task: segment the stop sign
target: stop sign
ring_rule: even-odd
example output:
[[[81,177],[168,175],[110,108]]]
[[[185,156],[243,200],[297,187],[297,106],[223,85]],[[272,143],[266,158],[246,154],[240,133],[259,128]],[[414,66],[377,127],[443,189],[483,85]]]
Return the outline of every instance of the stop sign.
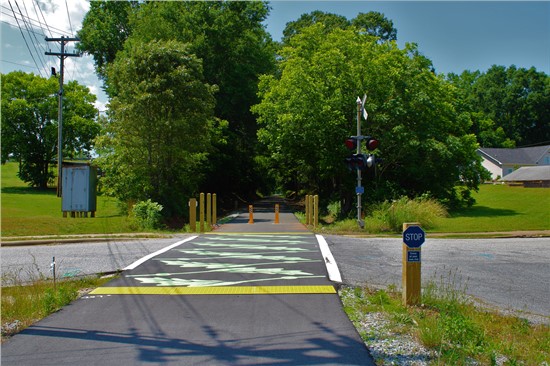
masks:
[[[408,247],[413,248],[418,248],[424,243],[425,239],[425,233],[420,226],[409,226],[403,233],[403,241]]]

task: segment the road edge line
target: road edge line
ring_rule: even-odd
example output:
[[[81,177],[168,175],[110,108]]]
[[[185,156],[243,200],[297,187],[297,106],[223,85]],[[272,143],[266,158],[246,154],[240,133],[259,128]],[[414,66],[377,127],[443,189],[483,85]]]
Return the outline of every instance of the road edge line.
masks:
[[[330,280],[334,282],[342,283],[341,275],[336,262],[329,248],[328,244],[325,239],[322,235],[316,234],[316,237],[324,260]]]
[[[123,269],[123,271],[129,270],[133,270],[134,269],[143,263],[150,259],[167,251],[194,239],[198,237],[199,236],[195,235],[175,243],[148,255],[136,261]]]

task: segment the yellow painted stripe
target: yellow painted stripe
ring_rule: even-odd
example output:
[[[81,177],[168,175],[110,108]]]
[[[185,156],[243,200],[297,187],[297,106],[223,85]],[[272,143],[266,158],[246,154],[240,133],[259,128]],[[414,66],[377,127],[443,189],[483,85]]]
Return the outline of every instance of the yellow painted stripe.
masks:
[[[139,287],[100,287],[91,292],[90,295],[249,295],[272,294],[332,294],[336,293],[335,287],[328,285],[320,285],[318,286],[229,286],[207,287],[147,287],[143,286]]]

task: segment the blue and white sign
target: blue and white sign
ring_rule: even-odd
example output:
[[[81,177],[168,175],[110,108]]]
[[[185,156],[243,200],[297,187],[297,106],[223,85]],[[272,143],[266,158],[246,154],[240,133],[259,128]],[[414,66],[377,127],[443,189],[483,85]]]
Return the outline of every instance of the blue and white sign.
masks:
[[[364,194],[364,187],[362,186],[357,186],[356,189],[356,194]]]
[[[423,229],[419,226],[409,226],[403,233],[403,241],[408,247],[413,248],[419,248],[425,241],[425,233]]]
[[[407,262],[421,262],[421,254],[420,250],[408,250],[407,253]]]

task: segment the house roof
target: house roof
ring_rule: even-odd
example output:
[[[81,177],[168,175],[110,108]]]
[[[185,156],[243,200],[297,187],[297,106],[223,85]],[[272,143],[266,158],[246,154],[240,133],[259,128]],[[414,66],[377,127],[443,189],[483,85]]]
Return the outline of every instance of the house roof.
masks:
[[[542,165],[539,166],[522,167],[516,170],[500,179],[502,181],[550,181],[550,165]]]
[[[545,146],[529,147],[512,149],[504,148],[479,148],[478,150],[482,156],[492,161],[500,166],[504,164],[533,165],[550,149],[550,144]]]

